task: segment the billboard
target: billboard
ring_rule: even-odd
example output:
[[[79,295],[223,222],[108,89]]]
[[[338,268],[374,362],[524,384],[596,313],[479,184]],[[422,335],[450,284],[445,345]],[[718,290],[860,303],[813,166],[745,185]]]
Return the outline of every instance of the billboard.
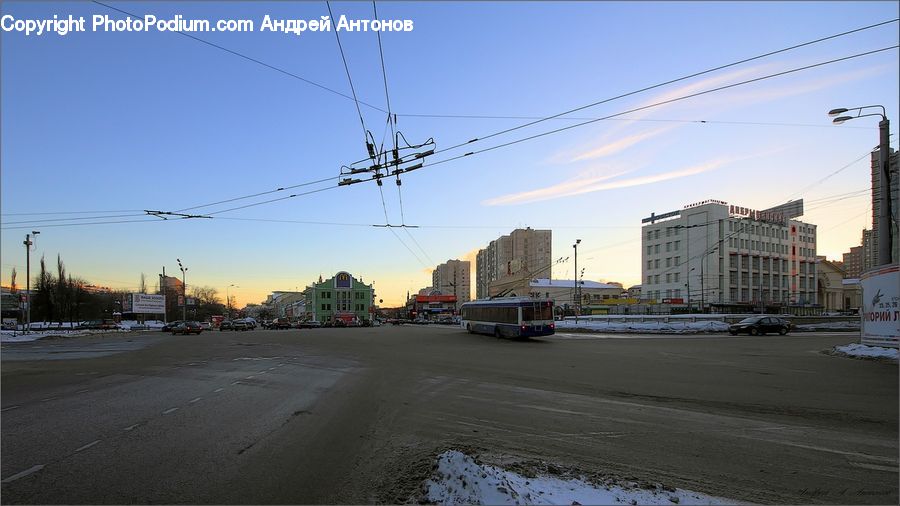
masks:
[[[876,268],[865,273],[861,276],[860,283],[862,287],[862,312],[861,343],[866,345],[898,348],[898,339],[900,339],[900,266],[894,264]]]
[[[165,313],[165,295],[155,295],[136,293],[131,293],[132,305],[132,311],[136,313],[163,314]]]

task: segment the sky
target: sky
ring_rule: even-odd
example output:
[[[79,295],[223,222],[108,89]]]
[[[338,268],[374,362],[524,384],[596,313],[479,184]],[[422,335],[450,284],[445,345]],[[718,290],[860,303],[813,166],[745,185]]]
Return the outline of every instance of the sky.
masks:
[[[263,18],[313,20],[329,14],[325,2],[108,2],[112,7],[163,19],[254,20],[255,31],[191,33],[201,41],[174,32],[93,32],[92,15],[126,16],[97,2],[3,2],[0,8],[9,21],[86,16],[87,32],[34,34],[0,31],[0,283],[8,285],[13,267],[25,283],[24,234],[38,230],[31,259],[62,257],[69,273],[115,289],[136,289],[143,272],[153,285],[158,273],[179,274],[177,258],[187,267],[187,284],[227,290],[241,304],[262,302],[270,291],[301,289],[343,270],[373,285],[381,306],[395,306],[431,282],[431,269],[448,259],[471,259],[492,240],[523,226],[553,229],[553,258],[570,256],[576,238],[585,279],[640,284],[640,219],[712,198],[759,210],[802,197],[808,210],[801,220],[818,225],[818,253],[834,260],[859,242],[862,229],[871,227],[869,151],[878,144],[878,117],[858,118],[837,127],[825,113],[832,108],[883,104],[890,119],[894,149],[900,91],[897,48],[682,99],[691,94],[899,44],[897,21],[636,93],[632,92],[798,44],[898,18],[898,2],[422,2],[377,2],[379,19],[412,20],[412,32],[381,32],[385,76],[376,33],[369,31],[283,33],[260,30]],[[373,182],[337,187],[334,180],[278,191],[273,190],[339,176],[341,166],[367,157],[363,128],[352,94],[357,94],[364,126],[379,142],[387,136],[385,81],[397,128],[412,145],[433,139],[438,150],[422,168],[377,187]],[[373,19],[372,2],[332,2],[334,18]],[[206,215],[213,218],[162,219],[144,214],[145,209]],[[493,137],[498,132],[600,101],[598,105]],[[555,265],[552,277],[573,279],[572,261]],[[352,91],[334,34],[338,33],[353,85]],[[535,135],[605,117],[601,120],[529,139]],[[386,213],[391,224],[419,228],[384,228]]]

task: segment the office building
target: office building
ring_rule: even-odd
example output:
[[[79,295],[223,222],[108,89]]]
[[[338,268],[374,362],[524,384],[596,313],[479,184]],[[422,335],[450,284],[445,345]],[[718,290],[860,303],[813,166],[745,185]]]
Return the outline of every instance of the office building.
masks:
[[[708,200],[686,206],[682,209],[658,215],[654,214],[642,221],[642,299],[657,302],[680,300],[692,307],[711,307],[723,311],[726,305],[736,309],[748,306],[769,310],[784,305],[815,305],[817,292],[816,267],[816,226],[793,219],[803,215],[803,200],[760,211],[717,200]]]

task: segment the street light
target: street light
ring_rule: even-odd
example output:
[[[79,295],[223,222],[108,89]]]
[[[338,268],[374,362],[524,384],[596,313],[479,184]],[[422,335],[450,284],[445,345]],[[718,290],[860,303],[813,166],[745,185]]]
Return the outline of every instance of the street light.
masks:
[[[226,287],[226,300],[229,319],[231,319],[231,312],[232,314],[231,307],[231,303],[230,299],[229,292],[230,287],[241,288],[235,284],[231,284]]]
[[[879,156],[881,167],[879,179],[881,191],[878,197],[882,203],[879,215],[879,221],[875,236],[879,238],[877,256],[878,265],[891,264],[892,256],[892,228],[891,224],[892,218],[890,187],[889,132],[889,121],[886,115],[886,108],[881,105],[871,105],[854,108],[838,108],[830,110],[828,115],[834,117],[833,124],[840,124],[853,119],[872,116],[878,116],[882,118],[879,124],[880,141],[879,146]],[[862,114],[862,109],[881,108],[881,113]],[[856,111],[856,115],[841,115],[852,111]]]
[[[574,303],[575,307],[575,320],[577,326],[578,324],[578,318],[580,314],[580,302],[578,280],[577,255],[577,247],[580,243],[582,239],[577,239],[575,244],[573,245],[574,251],[574,256],[575,286],[574,291],[575,299]]]
[[[182,273],[183,289],[183,321],[187,321],[186,318],[186,308],[187,304],[186,291],[186,272],[189,268],[184,267],[179,259],[177,259],[178,264],[180,269]]]
[[[32,295],[30,289],[30,251],[33,244],[30,236],[32,235],[36,236],[41,232],[32,230],[31,234],[26,234],[26,238],[23,243],[26,248],[26,291],[27,295],[26,297],[27,311],[26,330],[30,332],[31,318],[31,309]]]

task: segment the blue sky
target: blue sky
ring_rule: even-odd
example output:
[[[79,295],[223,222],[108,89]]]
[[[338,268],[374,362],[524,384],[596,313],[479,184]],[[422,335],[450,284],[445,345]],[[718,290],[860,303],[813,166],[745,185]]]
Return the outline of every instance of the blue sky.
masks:
[[[402,195],[404,221],[424,228],[396,231],[403,243],[385,228],[233,220],[229,218],[372,224],[385,222],[377,186],[361,184],[224,213],[208,220],[154,221],[115,224],[53,227],[37,220],[97,216],[107,214],[22,215],[36,212],[175,210],[338,175],[340,166],[367,156],[354,101],[174,33],[81,33],[35,36],[2,32],[2,155],[2,265],[0,279],[7,285],[13,265],[24,276],[23,234],[39,229],[35,257],[61,255],[71,272],[103,286],[135,288],[142,272],[152,280],[162,267],[175,273],[179,257],[188,267],[188,283],[231,289],[241,303],[261,301],[269,291],[302,288],[319,276],[346,270],[374,284],[385,305],[401,304],[407,291],[430,285],[430,268],[450,258],[470,258],[491,240],[521,225],[554,229],[554,257],[568,256],[575,238],[583,239],[578,262],[588,279],[640,283],[640,218],[711,198],[760,209],[801,197],[810,202],[804,220],[819,225],[819,252],[835,259],[859,240],[860,231],[871,223],[866,192],[824,206],[812,201],[869,188],[867,158],[805,191],[800,191],[865,154],[878,142],[876,117],[831,126],[825,111],[839,106],[884,105],[896,131],[899,89],[897,49],[653,108],[420,170],[403,176]],[[436,3],[378,2],[380,18],[414,20],[414,32],[381,34],[392,108],[399,116],[398,127],[412,143],[433,137],[439,149],[525,123],[520,119],[422,118],[408,114],[546,116],[755,55],[898,17],[897,2]],[[897,44],[898,24],[894,23],[666,86],[575,113],[575,117],[600,117],[722,85]],[[255,33],[201,33],[197,36],[349,95],[349,87],[333,31],[301,34]],[[109,2],[132,13],[215,20],[276,18],[317,19],[328,12],[325,3]],[[371,32],[340,33],[359,100],[386,107],[376,35]],[[122,15],[95,3],[3,2],[2,13],[21,18]],[[433,157],[431,162],[576,123],[570,120],[552,120]],[[335,2],[335,16],[371,19],[373,4]],[[382,190],[391,223],[401,222],[397,186],[389,179]],[[385,114],[363,106],[365,125],[380,140],[385,128]],[[554,268],[554,277],[572,277],[571,262]],[[213,212],[230,206],[212,206],[191,212]]]

